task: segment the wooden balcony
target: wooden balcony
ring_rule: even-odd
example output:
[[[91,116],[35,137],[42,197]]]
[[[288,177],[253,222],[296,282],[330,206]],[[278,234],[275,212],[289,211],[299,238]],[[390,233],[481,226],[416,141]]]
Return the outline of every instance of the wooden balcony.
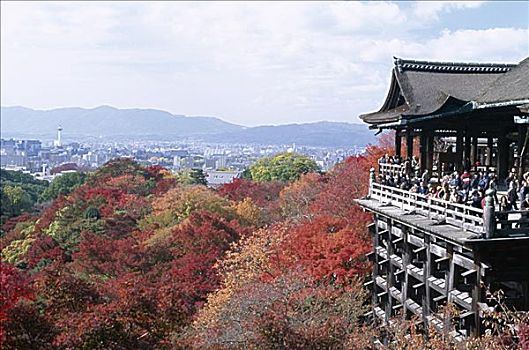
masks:
[[[529,210],[505,211],[497,211],[494,205],[486,210],[473,207],[469,205],[455,203],[397,188],[380,184],[372,180],[370,186],[368,196],[363,200],[376,201],[378,206],[387,210],[400,209],[400,215],[407,215],[411,217],[417,215],[429,220],[432,226],[448,225],[466,233],[471,233],[468,238],[504,238],[529,236]],[[491,219],[490,227],[487,223],[487,213]],[[394,166],[392,164],[384,164]]]
[[[383,204],[399,208],[405,212],[419,214],[431,219],[438,221],[439,223],[444,222],[459,227],[465,231],[470,231],[479,234],[483,233],[483,210],[466,205],[453,203],[443,200],[380,184],[376,183],[372,183],[370,187],[369,198],[373,200],[377,200]]]

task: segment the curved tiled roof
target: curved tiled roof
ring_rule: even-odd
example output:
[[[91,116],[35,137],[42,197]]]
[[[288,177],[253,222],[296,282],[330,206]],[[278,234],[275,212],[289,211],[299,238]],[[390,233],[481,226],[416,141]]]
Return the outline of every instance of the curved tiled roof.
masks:
[[[391,123],[397,121],[403,116],[410,118],[417,116],[431,115],[438,111],[449,101],[458,101],[462,104],[472,101],[477,102],[495,102],[499,99],[505,99],[511,95],[512,99],[529,94],[529,89],[524,88],[529,84],[529,59],[524,60],[520,65],[512,64],[436,62],[409,60],[395,58],[395,66],[392,72],[392,78],[390,88],[384,104],[379,111],[361,115],[361,119],[368,123],[373,124]]]
[[[486,88],[482,90],[480,94],[476,99],[478,103],[489,103],[502,102],[512,100],[516,100],[529,99],[529,56],[514,68],[501,76]]]

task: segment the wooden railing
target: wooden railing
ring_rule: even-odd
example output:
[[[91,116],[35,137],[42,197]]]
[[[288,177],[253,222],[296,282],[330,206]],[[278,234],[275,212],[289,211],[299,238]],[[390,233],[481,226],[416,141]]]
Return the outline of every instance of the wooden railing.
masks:
[[[436,198],[434,198],[404,190],[372,182],[370,190],[370,197],[379,201],[402,209],[406,211],[417,213],[439,221],[443,221],[452,225],[460,227],[464,230],[480,234],[483,233],[483,210],[466,205],[454,203]]]
[[[496,210],[493,197],[495,192],[491,190],[486,191],[485,209],[475,208],[465,204],[459,204],[393,187],[376,183],[375,174],[375,169],[370,170],[370,185],[369,196],[374,199],[410,212],[415,212],[441,222],[445,222],[471,232],[481,235],[485,238],[529,236],[529,210],[501,211]],[[401,166],[393,164],[379,164],[381,169],[387,172],[400,171]]]

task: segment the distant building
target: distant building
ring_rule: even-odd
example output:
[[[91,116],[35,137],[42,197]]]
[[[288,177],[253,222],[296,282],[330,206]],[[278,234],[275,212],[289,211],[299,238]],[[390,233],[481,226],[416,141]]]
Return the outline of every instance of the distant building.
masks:
[[[232,182],[236,178],[240,178],[242,173],[239,171],[208,171],[206,179],[207,179],[207,183],[208,187],[216,188],[221,186],[224,184]]]
[[[57,147],[62,147],[62,142],[61,135],[63,128],[59,125],[57,129],[57,138],[54,142],[54,145]]]
[[[215,165],[216,169],[218,169],[225,168],[227,165],[227,157],[223,155],[221,156],[219,156],[217,160],[216,158]]]
[[[0,163],[2,167],[12,166],[21,167],[25,167],[32,166],[36,157],[38,156],[42,148],[41,142],[37,140],[16,140],[12,139],[6,140],[2,139],[0,142]]]

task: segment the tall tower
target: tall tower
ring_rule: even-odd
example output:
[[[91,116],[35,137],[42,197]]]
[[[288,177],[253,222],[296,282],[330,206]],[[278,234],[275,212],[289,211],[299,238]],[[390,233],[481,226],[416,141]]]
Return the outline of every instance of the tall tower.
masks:
[[[57,147],[61,147],[62,146],[61,137],[61,133],[63,129],[60,125],[59,125],[57,129],[57,138],[55,144]]]

